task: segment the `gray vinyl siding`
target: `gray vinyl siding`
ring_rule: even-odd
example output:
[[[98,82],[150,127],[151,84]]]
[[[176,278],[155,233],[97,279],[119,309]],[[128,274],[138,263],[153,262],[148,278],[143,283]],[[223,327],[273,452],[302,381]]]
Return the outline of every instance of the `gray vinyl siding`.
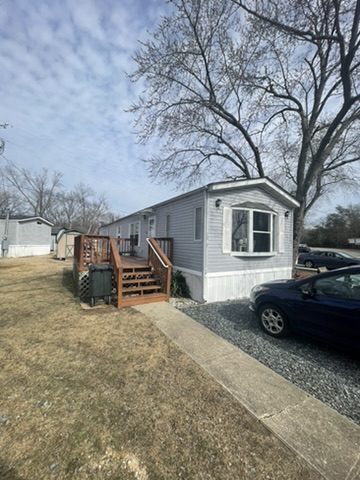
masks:
[[[166,216],[170,214],[170,229],[169,236],[174,239],[174,251],[173,264],[178,267],[181,267],[196,271],[201,272],[203,267],[203,246],[204,232],[202,231],[201,240],[195,241],[195,208],[202,207],[202,212],[204,216],[204,192],[200,191],[188,196],[168,203],[157,208],[155,213],[156,219],[156,237],[166,237]]]
[[[18,221],[11,220],[9,221],[8,236],[8,240],[10,245],[14,245],[17,244],[18,232]],[[0,242],[1,242],[4,236],[5,230],[5,221],[4,219],[0,219]]]
[[[140,246],[135,249],[137,255],[147,258],[148,248],[146,241],[148,235],[148,217],[154,216],[156,220],[156,226],[155,237],[172,237],[174,242],[173,264],[177,267],[203,273],[238,272],[248,270],[291,268],[292,264],[293,226],[293,208],[276,197],[261,187],[251,186],[228,190],[208,191],[204,189],[145,209],[143,213],[139,212],[119,220],[100,229],[100,234],[118,236],[118,226],[121,226],[121,235],[124,239],[129,237],[130,224],[140,220]],[[266,256],[256,254],[245,256],[237,256],[227,253],[223,253],[223,207],[230,207],[244,202],[260,203],[270,207],[278,217],[284,218],[284,251]],[[205,233],[203,232],[201,241],[195,241],[195,211],[196,207],[202,207]],[[168,236],[166,230],[166,218],[170,214],[170,231]],[[204,248],[204,237],[206,241],[205,252],[206,263],[204,268],[203,262]],[[221,206],[217,209],[214,202],[221,198]],[[207,201],[206,209],[204,207],[205,193]],[[288,217],[284,217],[287,210],[289,212]],[[208,217],[204,220],[205,210]],[[152,213],[145,212],[152,209]]]
[[[42,222],[38,224],[36,220],[33,221],[25,222],[18,224],[18,245],[51,245],[51,226],[48,225]]]
[[[39,225],[36,220],[25,222],[20,222],[17,220],[10,219],[8,231],[8,240],[10,245],[51,245],[51,227],[45,223],[41,222]],[[0,241],[3,238],[5,230],[5,220],[1,219],[0,222]]]
[[[259,188],[253,188],[249,189],[242,189],[238,191],[220,192],[211,192],[208,196],[207,242],[206,249],[206,273],[217,272],[225,272],[247,270],[255,270],[263,268],[272,268],[291,267],[292,263],[293,225],[293,218],[292,209],[281,203]],[[285,216],[285,211],[289,211],[289,215],[285,220],[284,253],[278,253],[273,256],[256,256],[256,253],[252,256],[233,256],[228,253],[223,253],[223,207],[229,207],[243,202],[254,202],[261,203],[266,205],[276,212],[277,215]],[[215,202],[218,198],[222,200],[220,209],[215,207]]]
[[[147,257],[148,247],[146,240],[148,236],[148,218],[154,216],[156,219],[156,237],[166,237],[166,216],[170,214],[170,228],[169,237],[172,237],[174,242],[173,251],[173,263],[175,266],[201,272],[203,265],[203,244],[204,232],[202,232],[202,238],[199,242],[194,240],[194,225],[195,208],[202,207],[204,216],[204,191],[198,191],[193,194],[167,202],[159,206],[153,208],[153,213],[147,213],[145,219],[143,214],[135,214],[119,220],[110,225],[99,228],[99,233],[105,235],[117,236],[118,226],[121,226],[121,236],[125,238],[129,238],[129,232],[130,224],[140,220],[140,247],[135,248],[136,254],[142,257]]]

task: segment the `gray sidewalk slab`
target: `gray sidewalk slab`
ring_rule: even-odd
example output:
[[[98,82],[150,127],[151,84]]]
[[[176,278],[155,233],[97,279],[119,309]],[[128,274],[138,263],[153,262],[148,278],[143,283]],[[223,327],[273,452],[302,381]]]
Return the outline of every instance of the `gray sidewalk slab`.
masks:
[[[290,448],[305,460],[328,480],[353,480],[360,479],[360,427],[309,395],[254,359],[167,303],[163,302],[133,307],[146,316],[185,352],[225,388],[261,422]]]

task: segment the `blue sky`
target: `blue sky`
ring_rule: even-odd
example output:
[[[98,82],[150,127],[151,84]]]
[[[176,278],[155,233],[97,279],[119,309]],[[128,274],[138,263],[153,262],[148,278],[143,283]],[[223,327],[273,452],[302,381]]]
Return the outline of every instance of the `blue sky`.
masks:
[[[113,210],[117,213],[129,212],[177,194],[172,186],[155,185],[149,178],[142,160],[146,155],[146,148],[137,145],[133,131],[131,114],[123,112],[134,100],[140,86],[130,84],[125,74],[134,68],[132,57],[140,39],[144,39],[147,31],[156,25],[164,8],[164,2],[160,0],[35,0],[0,0],[1,111],[0,123],[7,122],[12,127],[0,132],[0,136],[6,139],[5,156],[17,164],[34,170],[44,167],[64,172],[64,185],[70,188],[80,181],[90,185],[96,190],[105,193]]]
[[[175,185],[156,184],[149,178],[141,159],[146,157],[148,148],[156,148],[157,140],[152,141],[152,147],[137,146],[132,124],[133,117],[124,111],[138,95],[142,86],[131,84],[124,73],[134,70],[132,57],[140,39],[146,38],[147,30],[155,28],[166,6],[165,0],[10,0],[0,0],[0,70],[1,100],[0,123],[8,122],[12,128],[0,131],[0,136],[6,139],[5,156],[19,165],[34,170],[44,167],[64,172],[63,184],[69,189],[81,181],[106,194],[112,210],[118,214],[128,213],[176,195]],[[340,193],[329,196],[319,204],[312,218],[318,218],[340,203],[345,205],[360,200],[359,196]]]

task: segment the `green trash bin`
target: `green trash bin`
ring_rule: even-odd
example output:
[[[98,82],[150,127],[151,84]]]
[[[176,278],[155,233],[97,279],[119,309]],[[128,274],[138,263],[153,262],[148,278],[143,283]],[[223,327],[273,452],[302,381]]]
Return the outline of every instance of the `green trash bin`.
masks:
[[[90,304],[92,307],[96,304],[96,300],[100,298],[104,299],[106,303],[111,304],[112,288],[112,279],[113,269],[112,265],[106,264],[92,264],[89,268],[89,290]]]

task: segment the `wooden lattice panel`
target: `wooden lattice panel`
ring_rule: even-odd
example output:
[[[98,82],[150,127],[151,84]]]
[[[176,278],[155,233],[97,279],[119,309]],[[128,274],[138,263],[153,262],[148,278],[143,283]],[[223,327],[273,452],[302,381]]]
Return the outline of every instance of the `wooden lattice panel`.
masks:
[[[83,272],[79,272],[78,277],[78,296],[81,298],[88,298],[89,296],[89,273],[90,272],[87,271]]]
[[[77,275],[78,275],[77,282],[77,296],[81,298],[82,299],[88,299],[89,297],[89,271],[84,271],[82,272],[78,272]],[[116,295],[117,291],[116,282],[114,276],[112,276],[112,295]]]

